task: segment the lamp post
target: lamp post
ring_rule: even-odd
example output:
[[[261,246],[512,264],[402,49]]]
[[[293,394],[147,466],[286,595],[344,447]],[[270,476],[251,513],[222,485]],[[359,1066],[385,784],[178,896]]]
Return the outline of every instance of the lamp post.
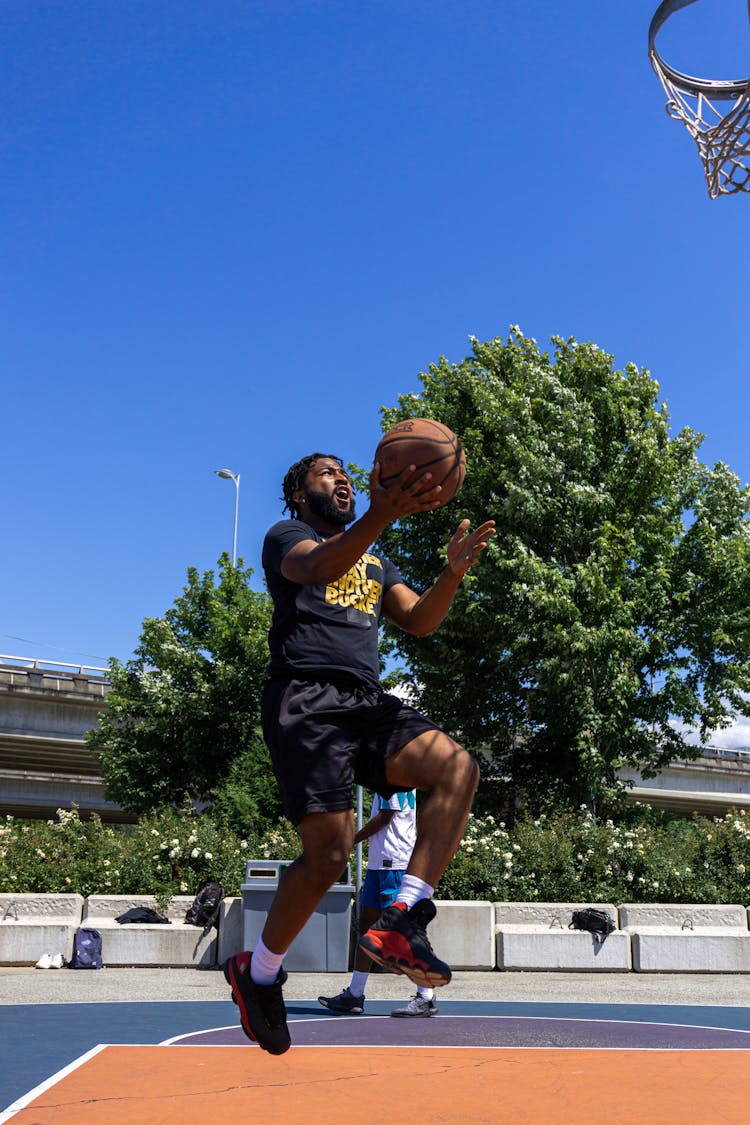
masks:
[[[215,474],[223,479],[230,479],[234,482],[235,488],[235,501],[234,516],[232,564],[236,567],[237,547],[238,512],[239,498],[240,474],[236,474],[226,468],[214,470]]]

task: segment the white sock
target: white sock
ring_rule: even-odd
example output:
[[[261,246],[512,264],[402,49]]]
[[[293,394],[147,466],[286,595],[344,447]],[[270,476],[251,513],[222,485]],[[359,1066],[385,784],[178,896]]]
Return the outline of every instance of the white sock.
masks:
[[[429,1001],[433,999],[434,993],[434,989],[421,986],[417,986],[417,995],[426,1001]]]
[[[419,878],[406,873],[403,877],[397,896],[397,901],[403,902],[409,909],[422,899],[431,898],[434,893],[434,888]]]
[[[357,997],[364,997],[367,982],[369,974],[369,971],[361,971],[353,970],[352,977],[349,987],[351,994]]]
[[[260,937],[252,954],[251,967],[251,978],[256,984],[263,985],[273,984],[277,978],[284,954],[275,954],[267,948]]]

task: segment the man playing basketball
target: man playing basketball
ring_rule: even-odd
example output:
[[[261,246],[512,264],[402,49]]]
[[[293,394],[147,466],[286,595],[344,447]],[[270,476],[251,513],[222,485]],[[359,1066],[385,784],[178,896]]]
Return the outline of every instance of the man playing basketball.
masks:
[[[385,795],[414,788],[426,791],[419,813],[416,843],[396,901],[361,938],[360,946],[375,962],[409,977],[415,984],[435,988],[449,983],[451,969],[435,956],[424,929],[436,913],[431,898],[463,835],[478,779],[478,767],[470,755],[430,720],[379,686],[378,624],[381,615],[410,634],[426,635],[438,627],[446,615],[461,581],[495,532],[491,519],[471,533],[464,519],[446,547],[447,564],[433,586],[420,596],[405,585],[390,560],[369,551],[386,526],[407,515],[440,507],[439,487],[432,487],[430,474],[407,469],[386,489],[380,485],[378,464],[370,476],[370,505],[356,521],[353,488],[339,458],[315,452],[292,465],[283,481],[284,501],[291,518],[275,524],[265,536],[263,565],[274,608],[269,640],[271,659],[262,704],[262,724],[286,814],[299,830],[303,853],[283,874],[255,950],[230,957],[224,967],[245,1033],[270,1053],[281,1054],[291,1046],[282,994],[284,954],[347,864],[355,832],[352,791],[355,782]]]

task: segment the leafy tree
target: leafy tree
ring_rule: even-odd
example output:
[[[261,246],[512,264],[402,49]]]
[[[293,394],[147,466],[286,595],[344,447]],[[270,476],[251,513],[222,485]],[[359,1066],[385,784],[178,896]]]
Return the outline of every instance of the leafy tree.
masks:
[[[694,758],[700,751],[685,742],[679,723],[696,727],[702,738],[750,708],[750,553],[747,490],[722,462],[709,469],[696,456],[703,437],[688,428],[672,437],[666,405],[658,402],[659,386],[644,369],[614,370],[612,358],[594,345],[556,338],[551,358],[515,327],[507,340],[472,341],[472,354],[456,365],[442,359],[421,376],[423,392],[399,397],[397,408],[383,410],[384,429],[409,416],[427,415],[451,426],[467,449],[467,472],[463,489],[448,506],[427,515],[415,515],[388,530],[381,543],[411,586],[424,589],[435,577],[440,551],[460,519],[496,518],[498,535],[463,584],[449,617],[433,636],[417,639],[393,630],[389,643],[408,660],[412,683],[423,706],[473,748],[491,752],[495,773],[510,778],[532,807],[549,800],[595,803],[622,790],[617,768],[632,764],[649,778],[676,757]]]
[[[110,661],[112,688],[96,729],[89,733],[89,744],[99,751],[107,796],[129,811],[142,812],[174,805],[215,799],[227,818],[238,821],[243,813],[252,817],[256,828],[278,817],[280,810],[269,759],[258,730],[261,689],[268,657],[267,632],[270,621],[270,598],[249,588],[251,570],[233,566],[227,554],[220,557],[218,583],[212,570],[200,575],[194,567],[187,571],[187,586],[162,618],[146,618],[134,658],[123,665],[116,658]],[[240,778],[237,764],[244,767]]]

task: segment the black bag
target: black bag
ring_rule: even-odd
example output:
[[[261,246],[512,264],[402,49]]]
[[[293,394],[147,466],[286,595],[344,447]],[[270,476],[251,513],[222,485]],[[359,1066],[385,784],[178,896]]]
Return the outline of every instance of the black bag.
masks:
[[[102,951],[102,936],[98,930],[89,928],[79,928],[75,934],[73,954],[69,967],[73,969],[99,969],[103,968]]]
[[[169,919],[159,915],[152,909],[148,907],[135,907],[128,910],[114,919],[119,924],[147,923],[152,924],[171,924]]]
[[[579,911],[573,911],[572,920],[568,927],[591,932],[596,943],[602,943],[616,928],[615,922],[607,912],[591,908],[586,908]]]
[[[203,936],[208,934],[212,927],[217,926],[220,905],[225,895],[225,889],[218,882],[212,880],[204,884],[199,891],[185,916],[185,922],[197,926],[203,926]]]

